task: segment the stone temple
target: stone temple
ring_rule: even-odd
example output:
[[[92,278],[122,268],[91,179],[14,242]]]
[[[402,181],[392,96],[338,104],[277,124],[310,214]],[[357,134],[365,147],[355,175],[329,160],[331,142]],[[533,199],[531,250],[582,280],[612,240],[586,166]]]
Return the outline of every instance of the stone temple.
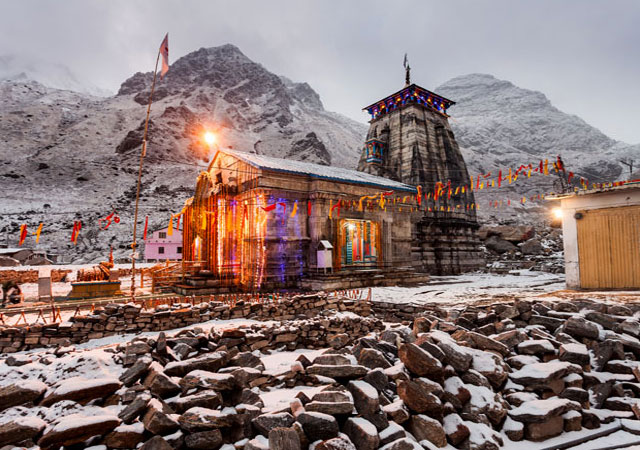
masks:
[[[414,259],[421,262],[423,270],[433,274],[454,274],[474,270],[484,265],[477,235],[478,224],[472,187],[466,165],[448,121],[447,108],[456,103],[410,82],[408,65],[406,83],[404,88],[364,108],[371,115],[370,126],[358,167],[360,171],[419,187],[424,192],[440,191],[441,195],[425,199],[424,212],[413,227],[413,241],[412,250]]]

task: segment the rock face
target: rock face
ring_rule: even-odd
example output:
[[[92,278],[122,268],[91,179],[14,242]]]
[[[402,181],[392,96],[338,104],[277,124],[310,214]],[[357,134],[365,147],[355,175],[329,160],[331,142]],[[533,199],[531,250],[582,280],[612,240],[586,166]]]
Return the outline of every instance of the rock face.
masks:
[[[172,62],[170,71],[156,86],[150,124],[143,199],[165,205],[166,211],[150,211],[150,226],[154,228],[164,222],[167,211],[179,209],[188,196],[200,166],[208,161],[209,149],[202,139],[205,128],[214,128],[222,145],[244,151],[323,164],[355,168],[366,129],[365,125],[324,109],[318,94],[306,83],[296,83],[272,73],[247,57],[235,46],[228,44],[219,47],[201,48]],[[82,208],[69,213],[71,220],[75,212],[83,214],[83,232],[78,244],[88,260],[104,257],[114,236],[116,258],[126,253],[126,242],[120,243],[121,230],[131,225],[131,218],[122,215],[122,222],[102,231],[91,225],[92,220],[106,215],[103,204],[106,200],[117,210],[125,209],[131,199],[131,190],[113,195],[112,183],[135,187],[135,171],[121,170],[139,157],[145,115],[152,73],[137,73],[123,82],[116,96],[104,98],[46,87],[30,79],[0,80],[0,92],[4,102],[0,114],[0,129],[5,139],[0,147],[0,160],[11,161],[11,168],[1,173],[4,193],[20,193],[27,184],[33,198],[42,198],[41,203],[25,207],[19,196],[2,196],[1,207],[27,214],[47,208],[49,213],[66,213],[65,204],[83,204]],[[56,242],[68,241],[66,227],[56,225],[61,220],[48,226],[49,238],[41,244],[54,246]],[[14,231],[7,216],[0,219],[0,229],[8,225]],[[172,170],[171,183],[164,176],[168,167]]]

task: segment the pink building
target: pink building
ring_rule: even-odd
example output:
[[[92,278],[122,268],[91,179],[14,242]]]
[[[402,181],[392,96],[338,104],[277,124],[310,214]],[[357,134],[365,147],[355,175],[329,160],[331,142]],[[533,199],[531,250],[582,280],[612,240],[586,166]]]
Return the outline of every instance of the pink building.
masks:
[[[163,228],[155,231],[148,235],[145,244],[144,255],[146,261],[177,260],[182,260],[182,230],[174,229],[171,236],[168,235],[167,228]]]

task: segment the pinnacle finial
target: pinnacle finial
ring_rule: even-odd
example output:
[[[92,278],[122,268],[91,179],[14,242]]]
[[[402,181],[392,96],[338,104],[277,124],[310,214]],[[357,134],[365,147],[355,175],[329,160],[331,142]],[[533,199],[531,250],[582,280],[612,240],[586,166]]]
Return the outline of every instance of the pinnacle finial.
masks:
[[[404,54],[404,59],[403,66],[405,69],[405,87],[409,86],[411,84],[410,77],[410,71],[411,69],[408,60],[407,53]]]

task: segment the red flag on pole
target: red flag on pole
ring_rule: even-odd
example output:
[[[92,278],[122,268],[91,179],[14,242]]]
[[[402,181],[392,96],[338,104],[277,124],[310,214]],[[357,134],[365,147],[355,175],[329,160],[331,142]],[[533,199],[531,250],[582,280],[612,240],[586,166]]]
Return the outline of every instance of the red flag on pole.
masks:
[[[168,51],[169,53],[168,44],[168,33],[167,33],[161,44],[160,49],[160,53],[162,57],[162,66],[160,76],[161,80],[169,70],[169,66]]]
[[[145,223],[143,236],[143,240],[145,240],[145,242],[147,238],[148,224],[148,216],[146,216],[145,219]]]

